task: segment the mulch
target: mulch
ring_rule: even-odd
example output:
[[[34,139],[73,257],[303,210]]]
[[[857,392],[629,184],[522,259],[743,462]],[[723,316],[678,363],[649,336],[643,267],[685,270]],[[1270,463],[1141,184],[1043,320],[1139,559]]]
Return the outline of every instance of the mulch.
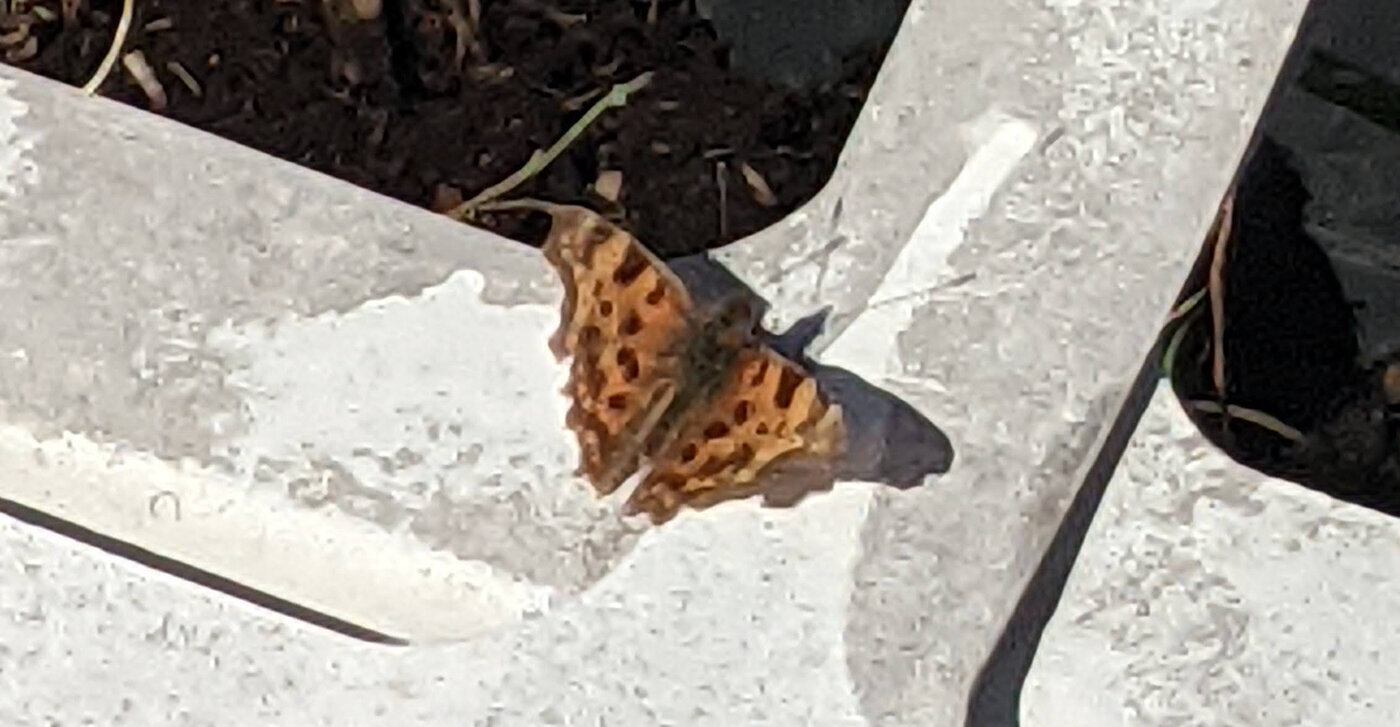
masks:
[[[412,204],[437,210],[497,183],[555,141],[611,86],[651,71],[654,80],[624,107],[607,111],[548,169],[510,194],[587,204],[622,222],[661,255],[674,256],[715,247],[773,224],[814,195],[829,177],[888,46],[862,48],[846,56],[840,80],[814,89],[793,89],[746,77],[730,68],[727,49],[690,0],[659,0],[653,18],[650,0],[481,0],[474,26],[470,0],[385,0],[369,19],[356,14],[356,0],[138,0],[124,52],[139,51],[162,85],[166,102],[159,114]],[[110,46],[122,5],[114,0],[7,0],[13,10],[0,17],[0,46],[5,62],[76,86],[88,81]],[[542,238],[544,220],[517,214],[493,214],[478,222],[507,236],[534,243]],[[99,90],[102,95],[148,109],[152,100],[120,62]],[[594,187],[600,176],[622,183],[614,201]]]

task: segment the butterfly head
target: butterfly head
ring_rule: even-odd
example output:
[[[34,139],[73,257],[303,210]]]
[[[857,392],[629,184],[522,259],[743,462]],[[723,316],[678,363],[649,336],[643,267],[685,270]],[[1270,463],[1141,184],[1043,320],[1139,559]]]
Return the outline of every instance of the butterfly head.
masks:
[[[708,333],[723,346],[738,348],[754,338],[758,329],[761,313],[757,306],[747,296],[734,295],[719,302],[705,324]]]

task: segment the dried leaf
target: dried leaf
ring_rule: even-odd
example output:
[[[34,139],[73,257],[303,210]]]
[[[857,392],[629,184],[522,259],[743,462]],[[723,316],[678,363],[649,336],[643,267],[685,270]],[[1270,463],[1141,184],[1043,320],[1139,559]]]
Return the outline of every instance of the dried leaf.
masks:
[[[753,197],[758,204],[767,207],[775,206],[778,201],[771,188],[759,172],[746,162],[740,162],[740,172],[749,186]]]

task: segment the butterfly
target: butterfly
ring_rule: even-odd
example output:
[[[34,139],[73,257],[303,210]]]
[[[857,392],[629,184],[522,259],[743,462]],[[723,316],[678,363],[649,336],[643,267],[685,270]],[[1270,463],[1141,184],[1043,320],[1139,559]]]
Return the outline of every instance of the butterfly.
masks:
[[[670,520],[682,507],[701,508],[762,493],[769,505],[790,504],[807,491],[828,489],[835,483],[832,464],[844,451],[846,435],[841,407],[828,399],[808,372],[761,341],[755,308],[746,297],[731,296],[715,304],[698,305],[682,280],[632,235],[584,207],[543,204],[553,223],[542,250],[566,288],[559,327],[549,342],[558,359],[570,359],[569,376],[564,391],[570,402],[565,424],[576,436],[581,456],[577,474],[586,478],[601,497],[612,493],[645,466],[645,474],[626,502],[624,514],[646,513],[656,525]]]

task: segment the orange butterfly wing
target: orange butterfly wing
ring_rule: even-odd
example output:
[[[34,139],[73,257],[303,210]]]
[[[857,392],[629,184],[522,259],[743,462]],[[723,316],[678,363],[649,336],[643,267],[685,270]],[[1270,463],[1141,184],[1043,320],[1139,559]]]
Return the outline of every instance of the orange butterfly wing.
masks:
[[[712,398],[682,415],[674,434],[652,459],[650,471],[628,501],[629,513],[646,512],[656,524],[670,519],[684,506],[698,508],[762,493],[769,504],[790,504],[807,492],[828,489],[834,484],[833,461],[845,451],[844,420],[839,406],[828,402],[819,391],[816,381],[795,364],[763,345],[750,345],[741,350]]]
[[[657,430],[684,377],[682,349],[691,332],[692,300],[679,279],[632,236],[583,207],[547,205],[554,221],[543,251],[558,272],[566,288],[560,326],[550,341],[555,356],[572,358],[566,392],[572,402],[565,423],[577,435],[581,456],[579,470],[602,495],[613,491],[636,470],[650,443],[663,433]]]
[[[825,400],[812,376],[771,349],[753,341],[743,315],[727,318],[736,308],[721,307],[702,325],[684,283],[632,236],[582,207],[540,204],[555,219],[543,251],[562,278],[566,290],[560,326],[550,341],[556,356],[572,358],[566,392],[572,401],[565,422],[577,437],[581,455],[579,470],[601,494],[611,493],[647,461],[651,468],[627,503],[628,512],[646,512],[656,524],[670,519],[684,506],[700,508],[762,492],[770,503],[794,501],[807,491],[830,488],[834,481],[832,463],[844,451],[845,435],[840,407]]]

